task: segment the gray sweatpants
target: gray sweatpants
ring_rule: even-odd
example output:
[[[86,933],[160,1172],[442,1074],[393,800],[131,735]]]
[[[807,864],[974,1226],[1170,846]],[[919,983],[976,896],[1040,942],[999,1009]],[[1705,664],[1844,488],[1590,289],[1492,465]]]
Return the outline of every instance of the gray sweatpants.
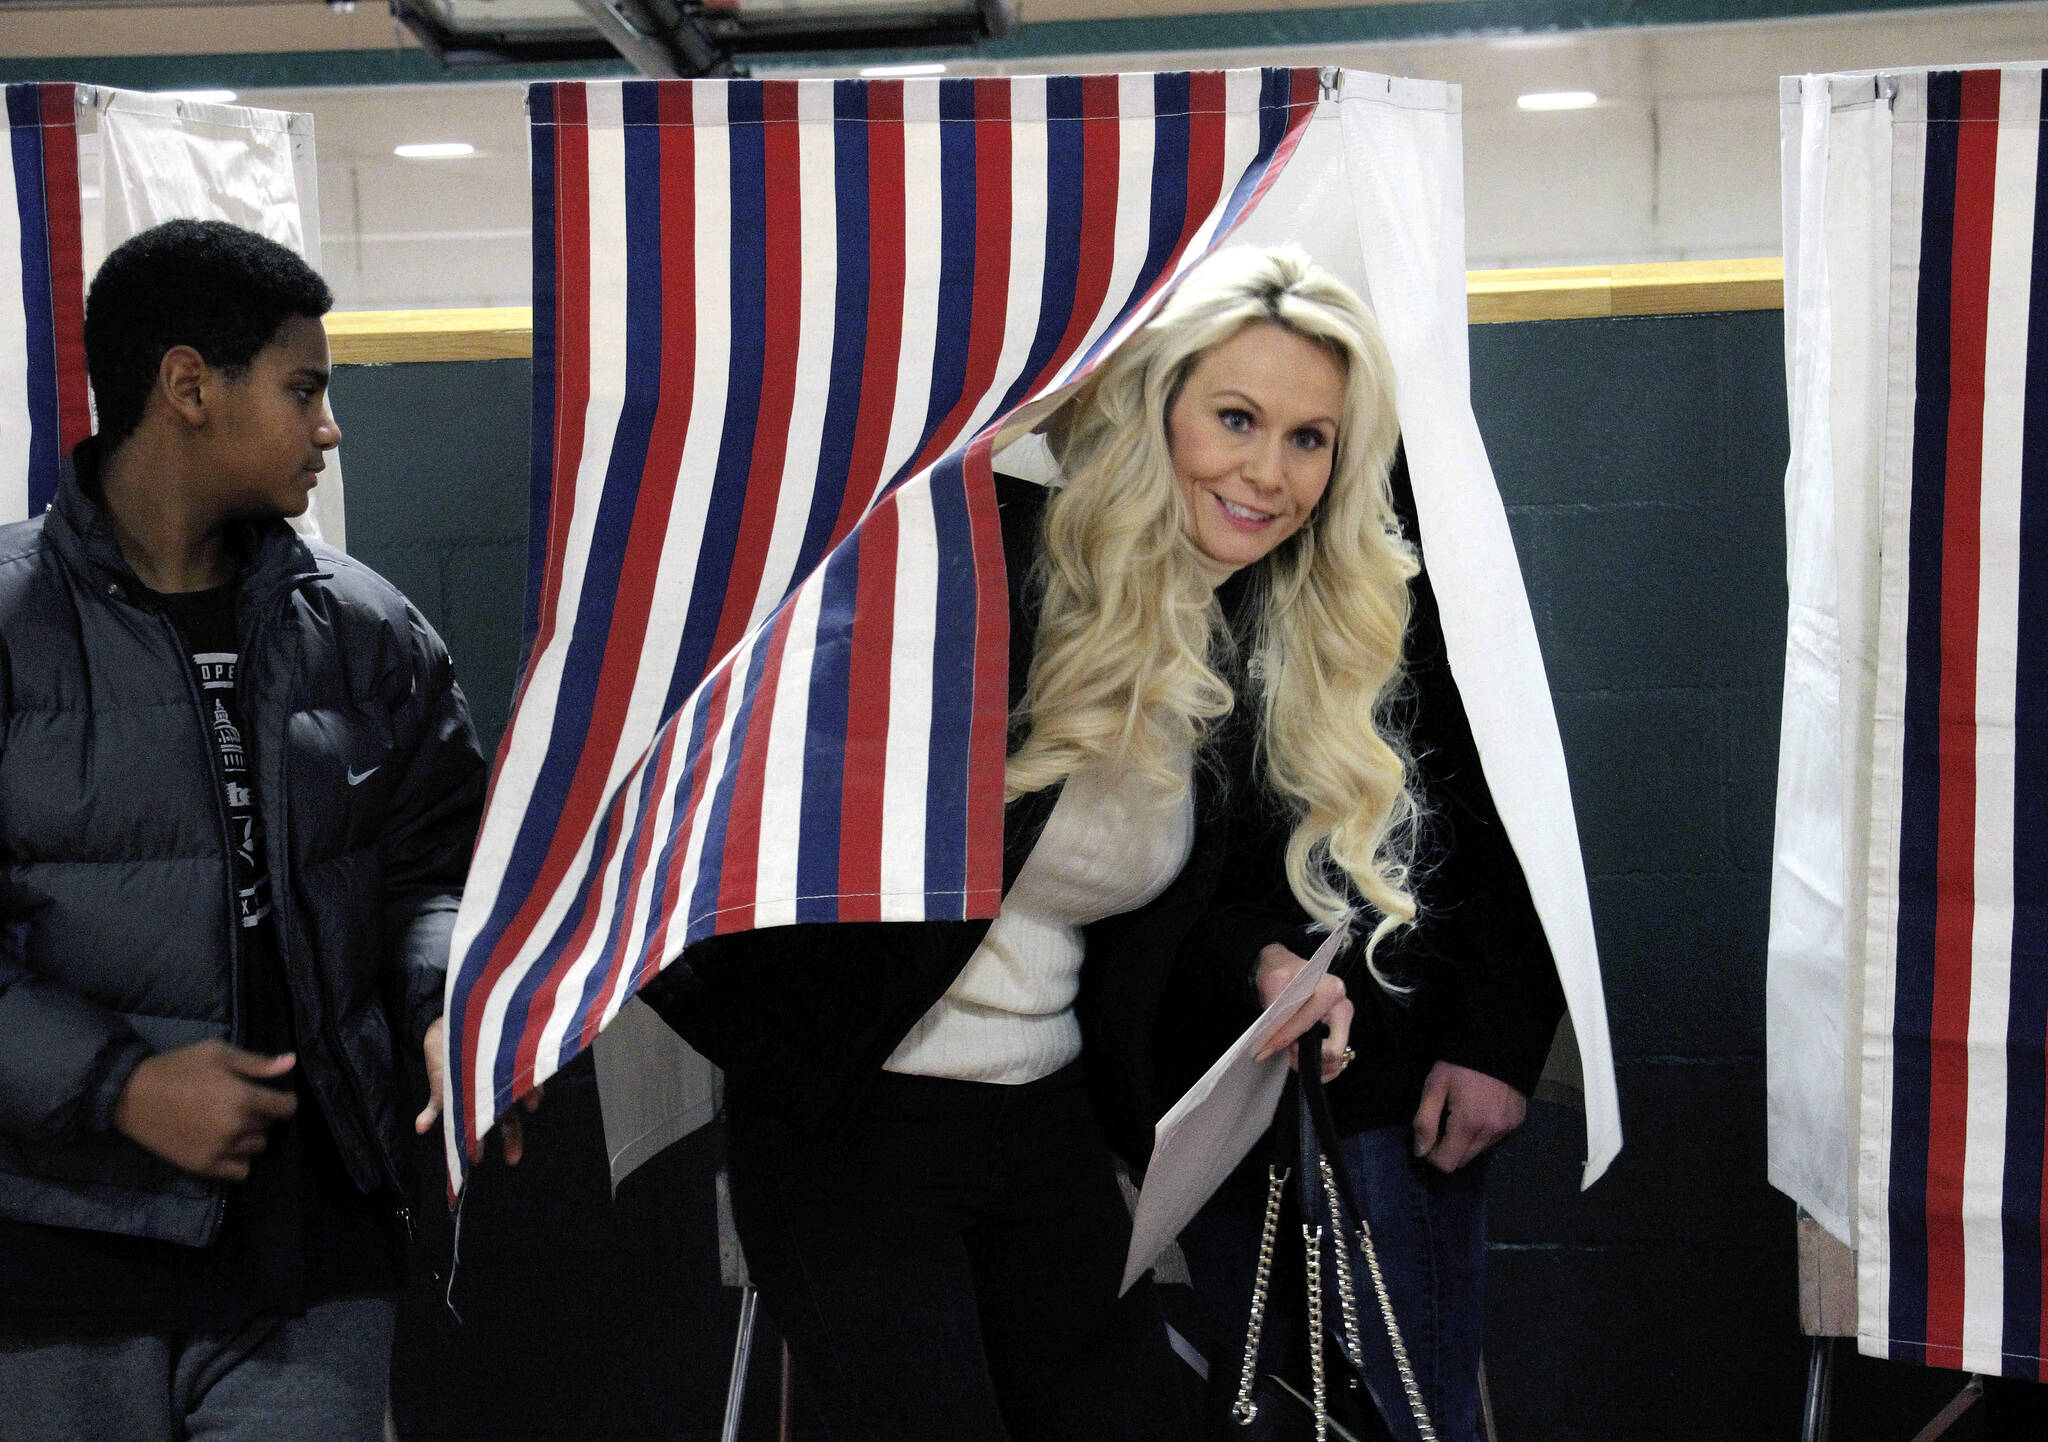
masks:
[[[382,1442],[396,1304],[386,1297],[327,1302],[294,1319],[265,1319],[223,1334],[132,1334],[54,1341],[39,1333],[31,1339],[0,1320],[0,1434],[10,1442],[146,1442]]]

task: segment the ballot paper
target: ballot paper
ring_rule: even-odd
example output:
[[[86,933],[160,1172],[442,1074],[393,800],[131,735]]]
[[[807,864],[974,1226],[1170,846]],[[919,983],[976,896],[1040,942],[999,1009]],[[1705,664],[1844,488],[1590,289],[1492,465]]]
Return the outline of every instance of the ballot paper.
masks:
[[[1288,1062],[1285,1050],[1261,1062],[1257,1053],[1308,998],[1329,967],[1348,930],[1348,924],[1335,929],[1270,1006],[1156,1124],[1154,1146],[1133,1219],[1133,1233],[1119,1295],[1129,1289],[1155,1262],[1271,1125],[1285,1083]]]

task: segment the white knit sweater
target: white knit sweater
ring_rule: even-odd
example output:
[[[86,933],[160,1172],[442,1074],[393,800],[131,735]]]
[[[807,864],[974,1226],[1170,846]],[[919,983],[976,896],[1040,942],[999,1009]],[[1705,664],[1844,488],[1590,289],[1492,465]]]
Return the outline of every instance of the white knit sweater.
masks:
[[[929,1010],[884,1064],[889,1071],[1016,1085],[1051,1074],[1080,1056],[1080,1033],[1073,1007],[1083,958],[1082,925],[1140,907],[1160,894],[1187,863],[1193,836],[1192,788],[1183,782],[1175,794],[1137,775],[1108,776],[1102,767],[1084,767],[1071,776],[983,942],[943,997]]]

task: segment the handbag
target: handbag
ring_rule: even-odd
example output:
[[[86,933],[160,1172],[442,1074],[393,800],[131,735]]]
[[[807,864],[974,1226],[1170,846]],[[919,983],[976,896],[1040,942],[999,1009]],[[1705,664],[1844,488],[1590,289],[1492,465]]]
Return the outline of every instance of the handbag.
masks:
[[[1331,1162],[1338,1143],[1321,1076],[1321,1045],[1328,1028],[1319,1022],[1298,1040],[1297,1060],[1272,1131],[1273,1147],[1243,1363],[1231,1416],[1239,1428],[1252,1428],[1261,1408],[1284,1396],[1306,1405],[1313,1419],[1316,1442],[1327,1442],[1333,1425],[1344,1438],[1359,1435],[1333,1417],[1331,1373],[1337,1373],[1338,1392],[1371,1410],[1373,1405],[1361,1371],[1363,1355],[1347,1216],[1356,1222],[1356,1248],[1362,1256],[1410,1412],[1422,1442],[1436,1442],[1436,1435],[1406,1350],[1367,1220],[1342,1165]],[[1310,1376],[1308,1397],[1269,1370],[1266,1380],[1276,1386],[1260,1389],[1260,1353],[1281,1213],[1291,1190],[1303,1240]],[[1323,1278],[1326,1238],[1339,1304],[1342,1337],[1331,1339],[1326,1332]]]

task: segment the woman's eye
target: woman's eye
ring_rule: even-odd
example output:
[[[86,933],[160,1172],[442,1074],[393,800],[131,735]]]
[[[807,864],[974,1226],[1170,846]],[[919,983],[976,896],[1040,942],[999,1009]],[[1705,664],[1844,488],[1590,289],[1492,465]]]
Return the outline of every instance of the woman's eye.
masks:
[[[1253,418],[1247,411],[1237,408],[1225,408],[1218,412],[1220,422],[1225,428],[1234,432],[1242,432],[1250,430],[1253,424]]]
[[[1329,439],[1322,431],[1313,429],[1304,429],[1295,433],[1294,442],[1297,448],[1304,451],[1319,451],[1327,446]]]

